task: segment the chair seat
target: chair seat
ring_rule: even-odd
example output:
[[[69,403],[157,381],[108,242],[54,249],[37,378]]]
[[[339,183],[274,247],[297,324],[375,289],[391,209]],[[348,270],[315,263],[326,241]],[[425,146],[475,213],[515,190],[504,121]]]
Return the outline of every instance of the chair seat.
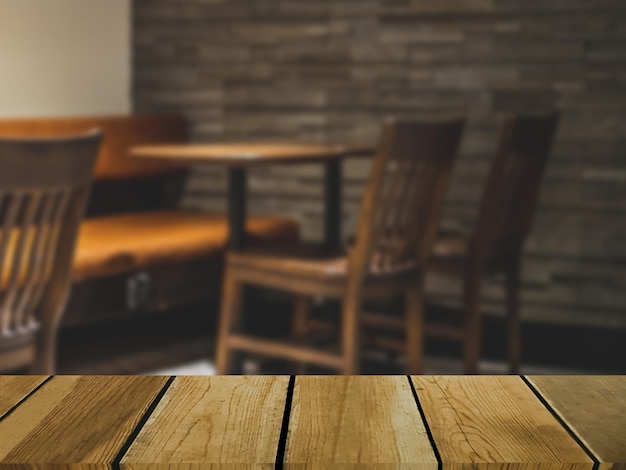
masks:
[[[156,212],[119,214],[87,219],[82,223],[72,272],[74,280],[108,275],[187,261],[203,257],[217,256],[225,252],[228,232],[227,220],[224,215],[178,212],[180,211],[154,211]],[[247,222],[248,241],[253,245],[278,242],[291,242],[298,239],[298,227],[295,222],[282,218],[249,216]]]
[[[305,294],[342,298],[347,286],[349,266],[349,255],[331,254],[321,245],[309,244],[292,244],[278,247],[269,247],[237,253],[228,252],[227,261],[232,274],[239,280],[272,288]],[[415,282],[416,269],[412,265],[399,269],[376,272],[371,271],[363,282],[367,287],[363,294],[364,298],[378,298],[399,290],[405,289],[407,285]]]
[[[264,271],[272,274],[289,276],[295,278],[304,278],[325,281],[332,279],[346,278],[348,261],[346,256],[328,254],[321,245],[307,244],[292,244],[284,246],[268,249],[249,250],[241,253],[229,253],[227,258],[229,266],[251,270]]]
[[[433,245],[427,270],[434,273],[449,275],[456,275],[463,272],[469,249],[469,239],[463,235],[447,233],[440,233]]]
[[[467,236],[456,234],[445,233],[440,235],[434,243],[428,270],[443,273],[458,273],[463,271],[465,264],[470,257],[470,240]],[[487,273],[494,273],[501,272],[506,266],[510,259],[509,253],[516,252],[514,248],[504,245],[493,245],[485,254],[480,257],[482,265],[482,269]]]
[[[431,256],[435,259],[462,260],[467,256],[469,242],[468,238],[460,235],[444,235],[437,238],[434,244]]]

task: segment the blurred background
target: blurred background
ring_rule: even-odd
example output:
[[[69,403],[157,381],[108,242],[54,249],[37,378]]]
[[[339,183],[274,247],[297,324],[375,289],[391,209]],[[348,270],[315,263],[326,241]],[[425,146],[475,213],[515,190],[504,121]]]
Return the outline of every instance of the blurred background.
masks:
[[[271,141],[376,143],[384,117],[430,119],[464,115],[468,120],[446,201],[442,227],[468,233],[475,224],[480,197],[495,150],[502,118],[512,114],[560,110],[560,119],[544,178],[532,230],[524,248],[521,296],[523,372],[570,373],[626,373],[626,4],[621,0],[295,0],[110,0],[103,2],[76,0],[0,0],[0,119],[8,120],[169,114],[183,118],[190,142],[250,142]],[[208,273],[187,276],[166,265],[76,281],[59,330],[57,372],[62,374],[213,373],[220,278]],[[298,223],[301,239],[320,240],[323,235],[323,167],[311,165],[255,167],[248,174],[248,212],[261,216],[280,215]],[[225,212],[226,172],[222,167],[196,166],[166,190],[170,207],[197,212]],[[506,373],[503,278],[495,276],[484,279],[482,310],[482,373]],[[345,236],[353,235],[371,160],[359,158],[344,162],[341,223]],[[260,334],[288,334],[291,299],[279,293],[261,290],[254,295],[255,308],[265,312],[261,321],[250,320]],[[430,274],[426,281],[427,317],[445,315],[463,305],[460,282]],[[428,337],[425,349],[426,373],[461,373],[461,348],[456,344]],[[142,189],[143,203],[129,188],[149,183],[135,181],[116,186],[109,181],[93,189],[101,201],[122,197],[147,207],[161,197]],[[402,357],[373,351],[364,353],[364,373],[395,373],[402,370]],[[250,371],[289,372],[280,361],[250,361]],[[107,204],[91,202],[94,216]]]

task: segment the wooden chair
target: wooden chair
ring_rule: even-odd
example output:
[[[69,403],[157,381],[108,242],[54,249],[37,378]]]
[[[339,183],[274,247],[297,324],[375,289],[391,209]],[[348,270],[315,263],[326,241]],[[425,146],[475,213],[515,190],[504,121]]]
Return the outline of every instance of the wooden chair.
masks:
[[[81,134],[95,128],[100,129],[104,135],[95,167],[89,200],[79,234],[72,271],[73,287],[60,328],[108,322],[120,322],[120,326],[140,314],[162,312],[176,308],[211,302],[219,297],[227,242],[228,224],[225,214],[211,214],[200,211],[183,211],[179,207],[190,167],[130,157],[130,149],[139,145],[180,144],[188,141],[187,122],[181,116],[162,114],[137,115],[0,119],[0,135],[23,138],[42,137],[58,137]],[[261,246],[298,241],[299,228],[296,222],[287,218],[249,215],[247,227],[247,239],[251,246]]]
[[[440,123],[385,122],[362,205],[356,242],[346,256],[324,254],[323,249],[314,247],[298,247],[270,253],[229,253],[225,272],[217,353],[217,369],[220,374],[228,373],[232,350],[240,350],[335,368],[345,374],[354,374],[358,372],[360,314],[362,302],[367,299],[401,295],[406,297],[406,318],[408,366],[411,373],[420,373],[422,357],[422,297],[425,269],[436,235],[451,172],[461,138],[464,120]],[[304,347],[300,344],[281,343],[249,337],[235,332],[241,303],[242,288],[246,283],[286,291],[297,295],[294,322],[296,326],[308,317],[311,296],[341,299],[343,303],[342,311],[341,352],[333,353]]]
[[[80,222],[83,216],[101,139],[100,131],[93,131],[87,134],[63,138],[38,139],[0,138],[0,299],[0,370],[10,370],[29,365],[34,374],[53,374],[57,330],[70,287],[72,260]]]
[[[436,240],[428,271],[463,277],[464,320],[462,328],[453,330],[439,329],[450,337],[463,342],[464,369],[466,373],[477,373],[480,353],[481,335],[480,311],[481,283],[484,274],[504,274],[506,279],[506,311],[508,335],[508,358],[511,373],[518,373],[521,356],[519,297],[523,246],[531,228],[537,198],[542,178],[559,118],[558,112],[545,116],[517,116],[507,119],[502,128],[499,145],[482,195],[477,223],[473,232],[469,237],[451,234],[444,234]]]

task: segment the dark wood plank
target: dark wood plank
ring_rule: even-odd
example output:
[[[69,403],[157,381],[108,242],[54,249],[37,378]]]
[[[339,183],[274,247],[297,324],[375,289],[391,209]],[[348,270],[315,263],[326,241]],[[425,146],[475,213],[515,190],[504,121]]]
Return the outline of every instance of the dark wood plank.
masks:
[[[46,380],[49,376],[0,376],[0,418]]]
[[[0,423],[0,466],[7,464],[48,464],[71,465],[78,467],[110,464],[123,446],[150,405],[167,382],[168,377],[128,376],[57,376],[45,385],[45,393],[36,393]]]
[[[474,468],[478,465],[488,464],[490,468],[592,469],[593,461],[551,414],[519,376],[412,376],[413,382],[442,461],[444,468]]]
[[[532,376],[527,378],[558,415],[569,425],[572,430],[587,446],[600,462],[613,465],[613,469],[626,468],[626,376]]]

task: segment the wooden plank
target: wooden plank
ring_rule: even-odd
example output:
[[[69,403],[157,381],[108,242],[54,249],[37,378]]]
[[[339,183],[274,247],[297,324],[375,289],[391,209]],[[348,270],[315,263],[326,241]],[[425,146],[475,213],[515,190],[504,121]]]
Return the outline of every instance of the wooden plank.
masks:
[[[12,408],[46,380],[49,376],[0,376],[0,419]]]
[[[180,377],[175,380],[121,461],[122,468],[127,469],[164,466],[176,463],[183,466],[194,463],[204,466],[235,465],[249,465],[255,468],[273,468],[278,447],[289,381],[287,376],[219,376],[215,377]]]
[[[532,376],[527,378],[558,415],[569,425],[572,430],[587,446],[600,462],[614,464],[614,468],[626,468],[626,376]]]
[[[36,393],[0,423],[0,466],[7,464],[29,465],[46,464],[72,465],[78,467],[102,467],[110,465],[150,405],[167,382],[168,377],[126,376],[56,376],[45,385],[44,393]]]
[[[414,376],[412,379],[442,461],[444,468],[469,468],[481,464],[492,464],[491,468],[501,467],[514,468],[592,469],[593,461],[568,433],[519,377],[513,376]]]
[[[419,465],[419,468],[437,468],[437,461],[407,378],[403,376],[338,376],[332,377],[298,376],[296,380],[285,455],[285,467],[294,466],[305,468],[326,468],[332,464],[343,464],[341,468],[365,468],[399,464]]]

